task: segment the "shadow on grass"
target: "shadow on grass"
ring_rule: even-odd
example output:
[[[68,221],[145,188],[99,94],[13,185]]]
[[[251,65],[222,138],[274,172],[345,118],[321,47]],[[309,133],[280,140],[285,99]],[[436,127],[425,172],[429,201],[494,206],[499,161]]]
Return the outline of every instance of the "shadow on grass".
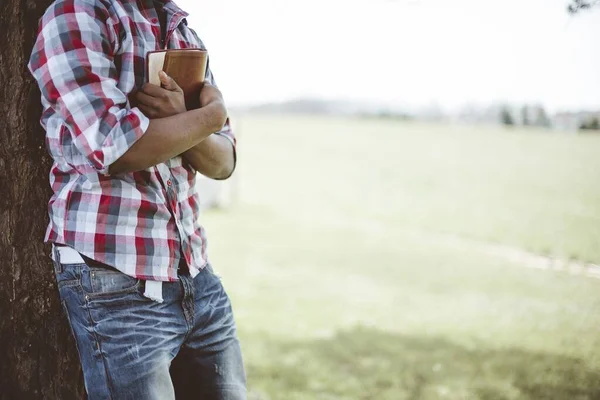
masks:
[[[261,341],[264,346],[262,359],[248,361],[249,385],[256,399],[266,397],[270,399],[441,399],[568,399],[600,399],[600,371],[590,369],[583,360],[566,356],[532,352],[511,348],[496,350],[481,348],[467,348],[439,338],[402,336],[367,328],[358,328],[337,334],[334,338],[307,342],[285,343]],[[260,392],[269,393],[269,396],[260,396]]]

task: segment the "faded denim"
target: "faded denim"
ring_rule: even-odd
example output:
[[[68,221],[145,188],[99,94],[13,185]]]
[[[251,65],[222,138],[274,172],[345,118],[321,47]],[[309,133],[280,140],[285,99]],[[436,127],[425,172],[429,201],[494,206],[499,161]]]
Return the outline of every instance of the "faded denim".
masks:
[[[105,399],[165,400],[178,399],[235,400],[246,399],[246,381],[241,352],[230,302],[218,276],[207,266],[193,280],[187,271],[179,274],[180,281],[163,284],[164,303],[158,303],[143,296],[145,282],[103,265],[89,262],[81,264],[62,264],[57,259],[54,263],[61,301],[74,335],[82,366],[86,390],[90,400]]]

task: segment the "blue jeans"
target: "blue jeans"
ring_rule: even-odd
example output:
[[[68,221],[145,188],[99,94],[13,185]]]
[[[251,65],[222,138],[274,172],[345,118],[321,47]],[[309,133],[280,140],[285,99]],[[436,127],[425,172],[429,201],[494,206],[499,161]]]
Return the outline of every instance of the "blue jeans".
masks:
[[[143,296],[145,282],[131,277],[104,265],[88,262],[81,264],[65,264],[55,261],[54,266],[59,288],[61,302],[74,335],[82,366],[86,391],[90,400],[103,399],[167,400],[174,399],[238,400],[246,398],[246,379],[231,304],[218,276],[214,274],[210,266],[206,267],[193,280],[187,271],[180,273],[178,282],[163,283],[164,303],[158,303]]]

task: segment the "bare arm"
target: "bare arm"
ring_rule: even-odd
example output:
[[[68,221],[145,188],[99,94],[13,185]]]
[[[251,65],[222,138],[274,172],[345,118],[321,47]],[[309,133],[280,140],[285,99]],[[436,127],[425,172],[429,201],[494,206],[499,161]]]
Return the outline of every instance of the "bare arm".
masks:
[[[233,172],[235,165],[235,154],[232,142],[225,137],[217,134],[212,134],[195,146],[184,152],[182,155],[197,171],[210,178],[220,180],[229,178]]]
[[[127,152],[109,167],[109,174],[115,174],[137,171],[145,169],[166,161],[188,150],[197,145],[222,127],[226,119],[226,110],[221,100],[217,99],[202,108],[185,112],[164,118],[152,119],[146,132]]]
[[[212,111],[208,110],[215,101],[223,107],[223,114],[219,113],[218,124],[209,126],[208,131],[204,131],[201,139],[191,145],[188,141],[185,146],[179,146],[169,149],[171,157],[181,154],[197,171],[210,178],[217,179],[226,179],[231,175],[235,167],[235,150],[232,142],[227,138],[219,134],[212,134],[221,130],[227,118],[225,109],[220,91],[216,87],[206,83],[200,94],[200,109],[186,111],[182,90],[172,79],[161,72],[159,76],[164,88],[149,84],[144,86],[141,92],[137,94],[140,109],[153,121],[161,121],[198,111],[207,110],[209,117]],[[168,122],[169,132],[177,131],[180,135],[180,127]]]

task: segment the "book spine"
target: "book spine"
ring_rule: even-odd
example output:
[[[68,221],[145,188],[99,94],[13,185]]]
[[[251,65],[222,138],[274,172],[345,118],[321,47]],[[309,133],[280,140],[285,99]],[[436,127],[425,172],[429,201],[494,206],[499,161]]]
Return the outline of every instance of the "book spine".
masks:
[[[162,69],[166,74],[170,76],[169,69],[171,59],[169,51],[166,51],[165,57],[163,65],[163,69]]]

